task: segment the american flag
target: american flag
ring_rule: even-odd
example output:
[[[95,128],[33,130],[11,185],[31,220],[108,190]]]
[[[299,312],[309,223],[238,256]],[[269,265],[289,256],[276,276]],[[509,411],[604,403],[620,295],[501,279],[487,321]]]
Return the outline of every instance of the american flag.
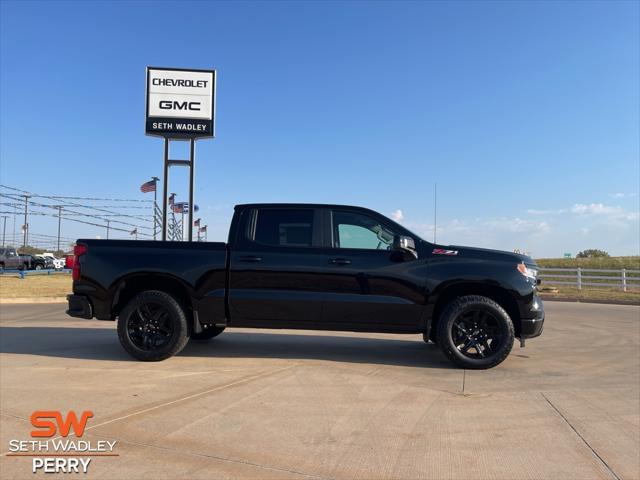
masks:
[[[174,193],[172,193],[168,199],[169,205],[174,205],[175,201],[175,198],[176,194]]]
[[[155,192],[156,190],[156,180],[151,180],[147,182],[146,182],[141,185],[140,189],[142,193]]]
[[[179,202],[177,203],[170,203],[172,206],[172,211],[175,213],[188,213],[189,211],[189,203],[187,202]],[[197,212],[200,208],[196,205],[194,205],[194,212]]]
[[[200,224],[201,220],[199,217],[198,219],[194,221],[194,227],[200,227]]]
[[[183,202],[173,203],[170,202],[170,204],[174,213],[187,213],[188,211],[188,204],[187,202]]]
[[[206,225],[204,226],[200,228],[199,227],[199,232],[202,233],[206,233],[207,229],[207,226]]]

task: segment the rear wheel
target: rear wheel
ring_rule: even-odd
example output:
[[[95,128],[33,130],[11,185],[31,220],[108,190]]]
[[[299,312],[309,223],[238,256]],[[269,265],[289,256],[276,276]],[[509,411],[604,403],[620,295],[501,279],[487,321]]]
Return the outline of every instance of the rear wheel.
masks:
[[[458,366],[469,369],[486,369],[496,366],[506,359],[512,348],[514,340],[514,328],[511,319],[505,310],[493,300],[483,296],[470,295],[461,297],[451,302],[444,310],[439,320],[437,331],[438,342],[444,354]]]
[[[212,326],[205,329],[201,332],[197,333],[192,333],[190,338],[193,340],[206,341],[211,339],[217,336],[222,333],[225,329],[225,327],[220,327]]]
[[[43,268],[41,264],[36,264],[35,266],[35,270],[41,270]]]
[[[146,291],[133,298],[120,313],[117,327],[119,340],[125,350],[136,359],[144,361],[157,361],[166,359],[180,352],[189,341],[188,324],[183,307],[170,295],[161,291]]]

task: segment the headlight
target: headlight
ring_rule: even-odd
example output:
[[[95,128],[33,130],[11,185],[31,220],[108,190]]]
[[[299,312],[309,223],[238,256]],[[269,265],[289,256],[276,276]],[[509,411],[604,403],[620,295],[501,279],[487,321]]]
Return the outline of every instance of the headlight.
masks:
[[[517,265],[517,270],[523,275],[528,278],[535,280],[537,276],[538,272],[537,270],[528,267],[522,262]]]

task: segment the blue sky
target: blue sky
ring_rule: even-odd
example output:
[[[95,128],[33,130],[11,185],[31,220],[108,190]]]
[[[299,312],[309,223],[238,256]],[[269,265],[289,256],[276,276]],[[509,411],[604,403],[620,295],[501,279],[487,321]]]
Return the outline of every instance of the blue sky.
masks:
[[[605,248],[613,254],[639,254],[640,127],[639,2],[232,2],[1,2],[0,123],[1,184],[25,190],[54,195],[149,199],[138,187],[152,175],[162,176],[162,140],[144,135],[144,86],[146,65],[218,69],[216,139],[197,142],[196,199],[211,239],[225,239],[233,204],[258,201],[322,202],[364,205],[392,216],[430,240],[433,236],[433,182],[438,181],[438,241],[532,252],[536,257],[555,256],[588,248]],[[63,221],[63,236],[104,236],[103,229]],[[183,201],[187,195],[187,169],[173,169],[170,187]],[[34,216],[30,231],[55,234],[55,219]]]

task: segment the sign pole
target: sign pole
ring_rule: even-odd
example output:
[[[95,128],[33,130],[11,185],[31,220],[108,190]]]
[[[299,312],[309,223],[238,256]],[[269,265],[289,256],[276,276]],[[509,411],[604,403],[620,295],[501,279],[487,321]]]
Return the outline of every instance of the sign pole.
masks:
[[[191,138],[190,141],[190,164],[189,168],[190,172],[189,189],[189,201],[188,205],[189,209],[188,216],[188,223],[189,227],[188,232],[188,241],[191,242],[193,238],[193,222],[194,202],[193,198],[194,190],[194,171],[195,149],[195,139]]]
[[[146,67],[146,93],[145,134],[164,137],[164,173],[162,223],[162,240],[166,242],[168,235],[174,240],[178,239],[175,213],[172,207],[172,223],[169,227],[167,219],[169,167],[181,165],[190,167],[189,182],[188,215],[189,231],[184,236],[184,220],[181,226],[182,239],[193,241],[194,186],[195,140],[199,138],[215,138],[214,119],[216,95],[216,70]],[[169,143],[173,140],[189,140],[190,144],[189,160],[169,159]],[[186,215],[182,211],[182,219]],[[154,204],[156,199],[154,194]]]
[[[169,139],[164,137],[164,171],[163,194],[162,223],[162,235],[161,237],[162,241],[166,241],[167,237],[167,213],[168,197],[169,155]]]

